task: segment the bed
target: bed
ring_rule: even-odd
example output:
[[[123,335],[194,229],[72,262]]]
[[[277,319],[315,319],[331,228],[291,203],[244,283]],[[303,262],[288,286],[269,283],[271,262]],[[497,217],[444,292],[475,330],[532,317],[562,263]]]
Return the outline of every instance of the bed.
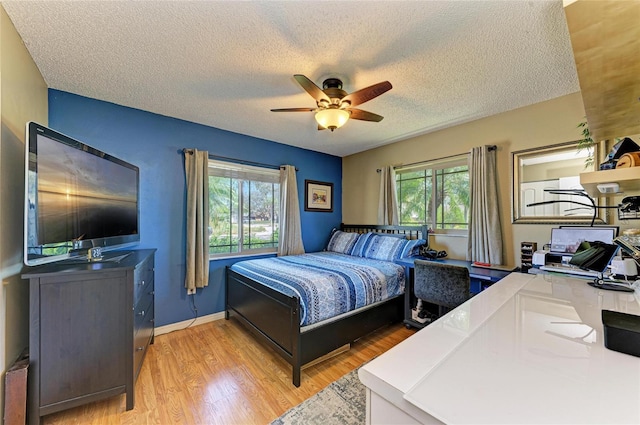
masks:
[[[325,252],[305,254],[301,256],[273,257],[265,259],[241,261],[226,268],[226,285],[225,318],[234,317],[258,338],[271,347],[292,366],[292,382],[296,387],[300,386],[302,366],[346,345],[386,325],[402,320],[404,287],[406,276],[403,268],[393,262],[394,257],[416,255],[420,246],[427,242],[427,226],[343,225],[331,234]],[[312,283],[330,281],[319,290]],[[318,306],[327,300],[328,306]],[[357,281],[364,276],[363,283]]]

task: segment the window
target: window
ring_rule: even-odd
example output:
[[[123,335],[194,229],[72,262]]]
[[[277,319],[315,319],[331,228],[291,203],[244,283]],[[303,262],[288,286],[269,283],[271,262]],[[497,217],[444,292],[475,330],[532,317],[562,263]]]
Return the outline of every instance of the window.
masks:
[[[231,163],[213,160],[209,160],[209,187],[210,237],[209,250],[211,257],[272,252],[276,252],[278,247],[280,195],[279,170]]]
[[[466,156],[457,159],[444,162],[424,163],[419,166],[396,169],[396,187],[398,196],[399,218],[401,225],[407,225],[426,224],[435,230],[463,230],[468,228],[469,204],[469,173]]]

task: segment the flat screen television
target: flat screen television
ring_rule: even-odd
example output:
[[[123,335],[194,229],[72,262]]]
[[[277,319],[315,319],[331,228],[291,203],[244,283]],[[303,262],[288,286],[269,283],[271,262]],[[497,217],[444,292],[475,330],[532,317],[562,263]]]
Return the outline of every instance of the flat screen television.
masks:
[[[26,129],[24,262],[28,267],[76,257],[80,259],[90,256],[90,249],[99,248],[105,251],[132,245],[139,242],[139,171],[138,167],[34,122],[29,122]]]

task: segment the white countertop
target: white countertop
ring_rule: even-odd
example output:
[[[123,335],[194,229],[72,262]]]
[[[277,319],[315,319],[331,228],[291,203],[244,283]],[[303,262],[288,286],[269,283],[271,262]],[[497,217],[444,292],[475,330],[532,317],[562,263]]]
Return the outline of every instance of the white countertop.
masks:
[[[360,380],[373,391],[421,422],[437,419],[449,423],[640,423],[640,358],[609,350],[604,347],[601,317],[601,309],[609,309],[640,315],[639,294],[598,290],[588,285],[585,280],[548,275],[532,275],[513,273],[363,367],[359,371]]]

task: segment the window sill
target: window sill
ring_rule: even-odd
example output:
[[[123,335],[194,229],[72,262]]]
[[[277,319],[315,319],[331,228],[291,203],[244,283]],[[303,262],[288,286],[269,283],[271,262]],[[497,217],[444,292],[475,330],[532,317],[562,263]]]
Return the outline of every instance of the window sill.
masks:
[[[246,253],[241,253],[221,254],[209,257],[209,261],[225,260],[237,258],[241,258],[262,257],[271,255],[273,256],[277,255],[277,251],[267,251]]]
[[[468,234],[466,232],[462,233],[446,233],[432,232],[434,233],[429,233],[429,236],[438,237],[445,237],[464,238],[468,238]]]

